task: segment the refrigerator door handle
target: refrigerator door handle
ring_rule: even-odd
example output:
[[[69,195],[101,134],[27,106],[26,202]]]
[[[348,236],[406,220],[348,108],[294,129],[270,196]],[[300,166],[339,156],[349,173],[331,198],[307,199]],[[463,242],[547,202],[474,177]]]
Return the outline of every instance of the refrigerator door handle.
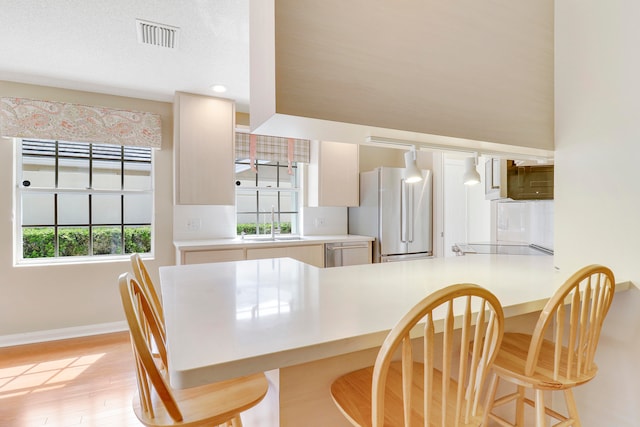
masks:
[[[408,242],[413,244],[414,238],[414,211],[415,207],[414,202],[414,193],[412,184],[408,184],[407,195],[407,202],[408,206],[407,211],[407,223],[408,221],[407,227],[409,231]]]
[[[404,179],[400,179],[400,239],[402,243],[407,243],[408,237],[408,229],[407,231],[408,224],[407,217],[408,213],[407,198],[407,193],[406,191],[407,185]]]

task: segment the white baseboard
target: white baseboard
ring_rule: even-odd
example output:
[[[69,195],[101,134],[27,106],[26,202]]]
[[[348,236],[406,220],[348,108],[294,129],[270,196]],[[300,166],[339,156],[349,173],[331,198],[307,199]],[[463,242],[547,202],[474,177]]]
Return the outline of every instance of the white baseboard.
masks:
[[[89,336],[108,333],[126,331],[128,327],[125,321],[114,322],[82,326],[76,327],[57,329],[16,334],[0,336],[0,347],[5,347],[42,342]]]

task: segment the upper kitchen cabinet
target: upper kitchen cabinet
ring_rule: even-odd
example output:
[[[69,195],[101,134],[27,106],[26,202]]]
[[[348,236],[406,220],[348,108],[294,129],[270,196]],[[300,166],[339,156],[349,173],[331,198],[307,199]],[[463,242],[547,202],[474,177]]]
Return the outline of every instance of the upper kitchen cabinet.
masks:
[[[234,178],[234,149],[235,105],[233,101],[226,99],[176,92],[174,104],[174,147],[175,169],[175,203],[181,205],[235,205]]]
[[[488,200],[508,198],[514,200],[548,200],[554,198],[554,164],[538,164],[530,162],[499,159],[489,159],[485,165],[485,195]]]
[[[554,165],[517,165],[513,162],[507,169],[508,197],[517,200],[548,200],[554,198]]]
[[[359,146],[356,144],[325,141],[311,141],[310,160],[308,178],[308,205],[314,207],[322,206],[329,207],[341,207],[358,206],[359,202]]]

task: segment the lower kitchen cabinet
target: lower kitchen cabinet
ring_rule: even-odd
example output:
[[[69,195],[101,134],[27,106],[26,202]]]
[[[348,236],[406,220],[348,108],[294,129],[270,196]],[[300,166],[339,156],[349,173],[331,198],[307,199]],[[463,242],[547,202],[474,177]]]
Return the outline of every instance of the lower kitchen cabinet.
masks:
[[[352,239],[348,241],[337,239],[318,242],[299,242],[289,245],[278,242],[250,243],[235,245],[228,245],[217,247],[213,244],[204,246],[177,246],[176,257],[177,264],[195,264],[288,257],[319,268],[372,263],[372,244],[370,240],[356,240]]]
[[[238,261],[248,259],[257,259],[289,257],[320,268],[324,267],[324,244],[313,244],[311,245],[279,246],[259,247],[243,247],[235,249],[185,249],[179,250],[177,255],[179,264],[193,264],[219,262]]]
[[[234,261],[245,260],[245,255],[243,247],[238,249],[220,250],[194,250],[182,251],[180,262],[182,264],[193,264],[217,262]]]
[[[270,258],[289,257],[320,268],[324,267],[324,244],[316,244],[314,245],[278,246],[279,247],[257,248],[247,248],[246,253],[246,259],[259,259]]]

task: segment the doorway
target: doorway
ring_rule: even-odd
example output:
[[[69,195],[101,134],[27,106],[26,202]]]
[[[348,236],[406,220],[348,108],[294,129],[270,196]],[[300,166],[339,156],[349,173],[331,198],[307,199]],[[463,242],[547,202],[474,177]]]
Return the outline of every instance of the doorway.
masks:
[[[464,165],[465,159],[472,153],[444,153],[442,157],[443,165],[443,209],[444,243],[444,257],[455,256],[451,248],[456,243],[479,242],[489,242],[491,231],[491,201],[485,200],[484,183],[468,186],[463,184]],[[481,177],[484,177],[484,164],[486,159],[479,156],[477,170]]]

